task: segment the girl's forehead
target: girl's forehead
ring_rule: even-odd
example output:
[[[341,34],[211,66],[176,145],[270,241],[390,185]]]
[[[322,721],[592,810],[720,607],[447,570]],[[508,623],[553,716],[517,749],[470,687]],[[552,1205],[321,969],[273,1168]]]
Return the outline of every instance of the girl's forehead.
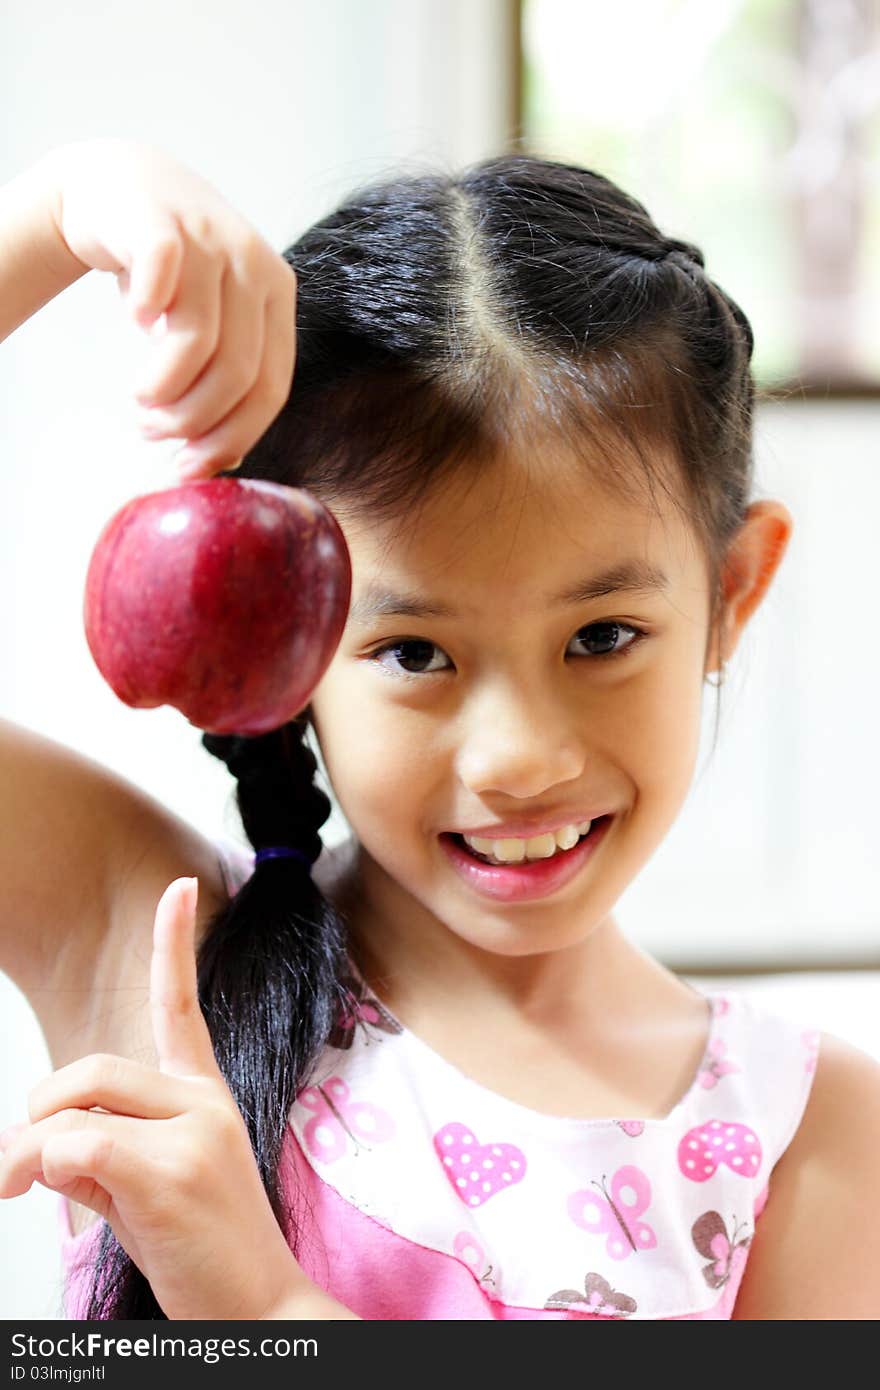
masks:
[[[599,570],[623,559],[640,558],[678,569],[689,566],[697,550],[695,537],[670,486],[649,488],[637,481],[622,488],[607,485],[581,460],[545,456],[528,460],[502,460],[481,470],[475,468],[440,486],[401,517],[379,522],[352,509],[336,512],[351,550],[354,584],[394,573],[429,583],[452,579],[481,583],[540,581],[544,574],[564,576],[577,566]]]

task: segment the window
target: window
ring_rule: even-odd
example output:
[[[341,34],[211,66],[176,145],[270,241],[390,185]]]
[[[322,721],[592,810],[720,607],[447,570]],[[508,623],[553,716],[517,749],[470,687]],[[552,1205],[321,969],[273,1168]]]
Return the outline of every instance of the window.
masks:
[[[708,272],[741,304],[756,329],[755,371],[762,385],[873,394],[880,391],[880,31],[880,0],[614,0],[612,5],[579,0],[522,0],[522,143],[527,152],[574,161],[606,174],[645,203],[664,232],[694,241],[705,251]]]

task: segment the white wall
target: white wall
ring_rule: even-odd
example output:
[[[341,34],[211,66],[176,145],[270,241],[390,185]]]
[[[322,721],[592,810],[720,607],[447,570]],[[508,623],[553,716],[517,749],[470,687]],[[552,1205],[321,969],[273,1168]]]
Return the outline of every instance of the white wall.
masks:
[[[0,182],[12,177],[49,148],[73,139],[116,134],[160,144],[213,181],[279,250],[355,185],[398,169],[451,168],[497,152],[504,146],[508,80],[506,0],[268,0],[153,0],[146,6],[110,0],[40,0],[35,6],[4,6],[0,44]],[[92,664],[81,627],[82,590],[91,549],[104,521],[129,497],[176,482],[167,447],[142,444],[127,397],[137,361],[133,336],[125,335],[113,281],[92,274],[67,291],[0,347],[0,525],[0,712],[81,750],[137,781],[208,832],[235,827],[227,771],[201,749],[198,733],[173,711],[134,712],[117,701]],[[58,1306],[56,1197],[36,1184],[29,1195],[0,1206],[0,1317],[54,1317]],[[28,1090],[50,1067],[33,1015],[19,992],[0,976],[0,1128],[25,1115]],[[327,826],[328,843],[344,832],[335,818]]]

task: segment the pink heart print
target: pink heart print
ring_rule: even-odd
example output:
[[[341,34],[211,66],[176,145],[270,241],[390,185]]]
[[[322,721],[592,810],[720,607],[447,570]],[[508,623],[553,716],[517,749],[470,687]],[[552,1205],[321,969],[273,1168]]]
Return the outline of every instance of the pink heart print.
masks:
[[[448,1179],[459,1199],[470,1207],[480,1206],[499,1192],[522,1181],[526,1171],[526,1157],[517,1146],[505,1143],[479,1144],[472,1130],[463,1124],[454,1121],[441,1129],[433,1136],[433,1144]]]
[[[753,1130],[744,1124],[713,1119],[691,1129],[682,1138],[678,1147],[678,1164],[683,1175],[696,1182],[706,1181],[715,1173],[720,1164],[726,1164],[734,1172],[750,1178],[759,1170],[762,1157],[761,1143]]]

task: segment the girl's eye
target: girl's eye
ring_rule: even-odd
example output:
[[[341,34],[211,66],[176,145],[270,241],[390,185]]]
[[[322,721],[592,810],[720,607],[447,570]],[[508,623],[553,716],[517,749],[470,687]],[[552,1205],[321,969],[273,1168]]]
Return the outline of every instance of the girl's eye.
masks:
[[[426,639],[401,639],[387,644],[371,654],[371,658],[394,675],[411,676],[438,674],[450,667],[432,664],[431,652],[442,653],[442,649],[434,643]],[[647,635],[643,630],[632,625],[611,621],[602,621],[582,628],[572,641],[583,642],[589,649],[585,654],[595,659],[603,660],[623,656],[644,639]],[[401,670],[390,667],[380,659],[390,655],[395,662],[406,662],[418,669]],[[629,641],[622,643],[618,639],[625,633],[632,634]]]
[[[644,630],[631,625],[612,621],[604,621],[592,624],[580,630],[573,640],[585,642],[591,648],[587,654],[596,657],[613,657],[627,653],[647,636]],[[617,640],[621,633],[632,633],[631,639],[624,644],[619,644]],[[594,634],[585,637],[581,634]]]
[[[390,654],[397,660],[405,660],[420,668],[418,671],[413,670],[397,671],[387,667],[391,674],[409,676],[425,674],[434,674],[445,668],[430,668],[430,654],[432,650],[439,653],[442,649],[432,642],[422,639],[403,639],[386,645],[371,654],[371,659],[385,667],[385,663],[380,661],[381,657]],[[408,651],[415,654],[397,656]]]

